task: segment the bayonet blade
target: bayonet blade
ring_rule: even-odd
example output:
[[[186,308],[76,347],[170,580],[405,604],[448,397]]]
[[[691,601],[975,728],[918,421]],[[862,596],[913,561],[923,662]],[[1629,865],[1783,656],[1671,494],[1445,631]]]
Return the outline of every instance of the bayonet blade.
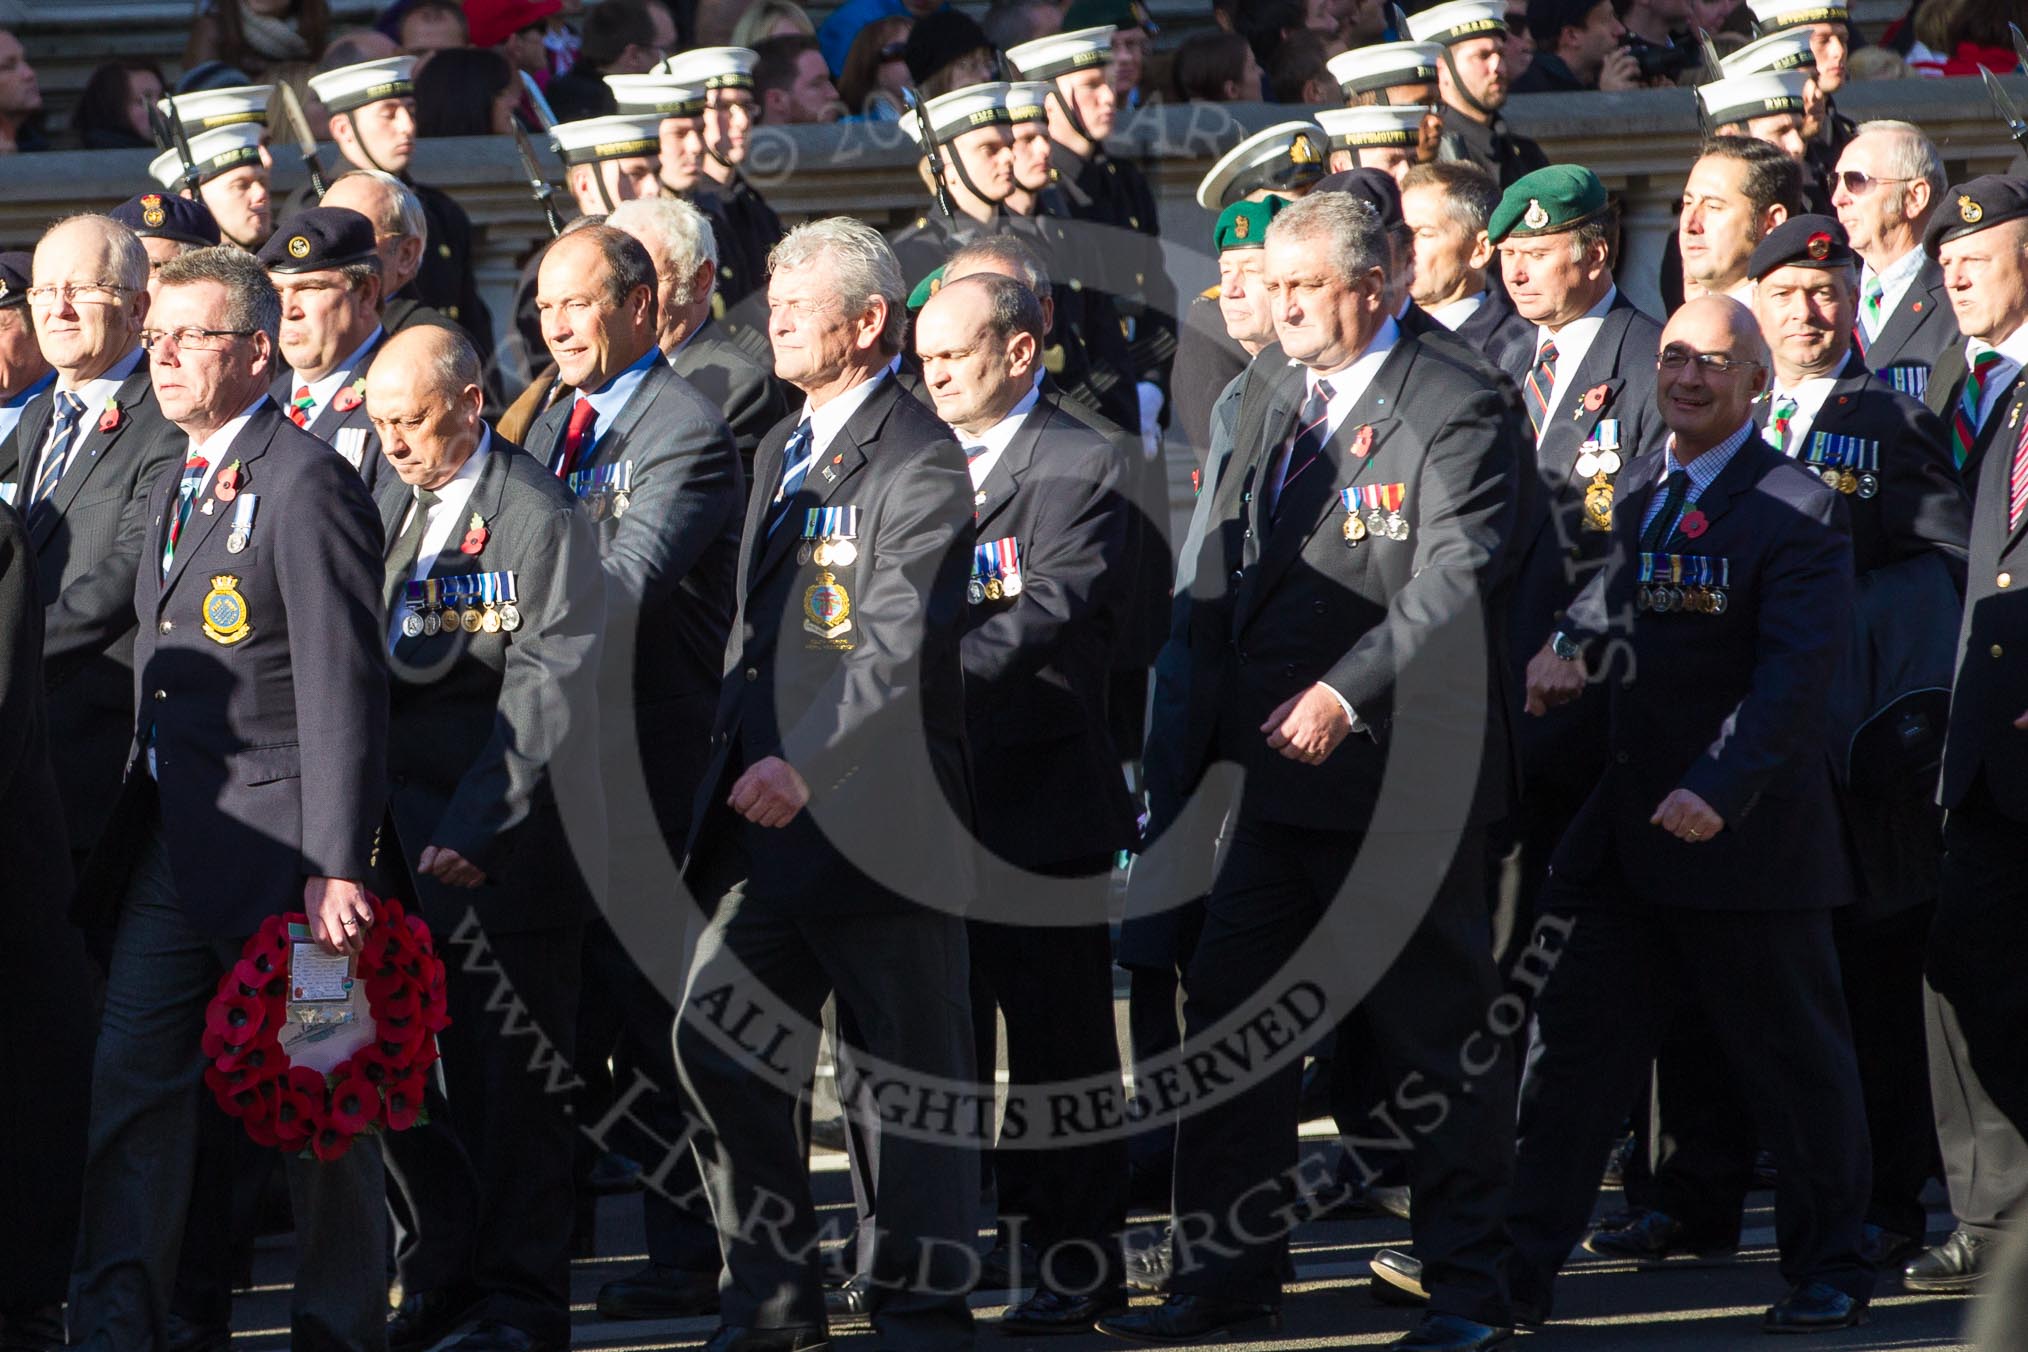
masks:
[[[320,201],[329,187],[324,178],[315,140],[300,102],[292,86],[285,81],[277,81],[276,89],[283,114],[291,133],[297,141],[313,193]]]
[[[510,119],[510,126],[523,169],[528,179],[532,195],[544,214],[546,222],[553,237],[562,234],[563,222],[554,205],[552,188],[541,168],[532,143],[519,123]]]

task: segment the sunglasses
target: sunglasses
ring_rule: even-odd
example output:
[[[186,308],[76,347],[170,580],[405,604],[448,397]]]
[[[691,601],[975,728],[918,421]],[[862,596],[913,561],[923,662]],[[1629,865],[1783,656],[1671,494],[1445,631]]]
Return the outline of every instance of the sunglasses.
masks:
[[[1834,177],[1841,183],[1847,193],[1853,196],[1862,196],[1878,183],[1901,183],[1913,181],[1907,178],[1873,177],[1856,170],[1837,171]]]

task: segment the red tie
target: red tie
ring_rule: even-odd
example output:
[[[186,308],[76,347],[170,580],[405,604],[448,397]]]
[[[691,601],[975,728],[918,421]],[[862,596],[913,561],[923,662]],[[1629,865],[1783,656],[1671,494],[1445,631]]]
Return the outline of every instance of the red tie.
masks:
[[[580,458],[593,441],[593,428],[597,418],[596,410],[588,399],[580,398],[573,406],[567,426],[562,453],[557,472],[559,477],[567,479],[574,470]]]

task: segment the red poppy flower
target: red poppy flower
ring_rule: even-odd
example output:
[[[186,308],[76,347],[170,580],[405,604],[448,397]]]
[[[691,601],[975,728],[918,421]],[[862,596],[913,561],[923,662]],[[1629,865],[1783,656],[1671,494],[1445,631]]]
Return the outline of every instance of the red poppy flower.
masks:
[[[384,992],[384,998],[374,1000],[372,1006],[376,1022],[401,1027],[421,1013],[420,988],[413,982],[403,980]]]
[[[204,1056],[208,1061],[215,1062],[229,1050],[222,1037],[208,1027],[201,1036],[201,1049]]]
[[[483,526],[466,532],[460,544],[460,552],[469,556],[476,556],[482,552],[488,538],[488,531]]]
[[[267,1011],[265,1001],[259,997],[250,997],[234,992],[220,995],[206,1008],[206,1026],[230,1046],[243,1047],[259,1033],[264,1025]]]
[[[280,1145],[280,1135],[272,1116],[266,1113],[257,1115],[250,1112],[242,1117],[242,1121],[249,1138],[257,1145],[267,1148],[274,1148]]]
[[[415,1124],[423,1110],[426,1080],[423,1075],[416,1073],[389,1084],[385,1089],[385,1122],[388,1129],[394,1131],[407,1130]]]
[[[1584,409],[1589,412],[1597,412],[1605,406],[1609,396],[1609,388],[1607,384],[1602,383],[1592,387],[1586,391],[1583,400]]]
[[[452,1021],[448,1013],[447,1006],[441,1003],[432,1003],[424,1007],[422,1013],[422,1022],[432,1037],[448,1028]]]
[[[217,1068],[229,1075],[242,1073],[246,1079],[257,1081],[272,1078],[279,1072],[281,1058],[278,1051],[270,1048],[264,1040],[237,1049],[228,1048],[225,1054],[216,1059]]]
[[[364,1076],[354,1072],[341,1080],[331,1089],[329,1115],[331,1123],[349,1134],[362,1132],[378,1120],[381,1103],[378,1088]]]
[[[340,389],[333,401],[333,408],[340,413],[348,412],[358,407],[362,403],[359,384]]]
[[[384,1052],[381,1044],[376,1043],[360,1050],[351,1057],[342,1069],[361,1075],[376,1085],[384,1085],[399,1078],[407,1072],[406,1057],[393,1057]]]
[[[311,1136],[310,1145],[314,1156],[321,1162],[332,1162],[344,1156],[350,1149],[354,1137],[327,1121],[318,1123]]]
[[[316,1128],[316,1099],[292,1085],[284,1083],[278,1092],[271,1122],[279,1146],[295,1152],[307,1147]]]
[[[1678,527],[1687,539],[1695,539],[1703,535],[1708,527],[1708,520],[1700,510],[1694,509],[1684,515]]]
[[[432,1036],[424,1039],[420,1045],[411,1063],[411,1068],[416,1071],[426,1071],[438,1061],[440,1053],[436,1039]]]
[[[1370,425],[1362,424],[1357,430],[1351,448],[1352,454],[1356,457],[1365,458],[1370,452],[1373,440],[1373,430]]]
[[[277,968],[265,954],[243,957],[235,963],[231,974],[235,984],[243,994],[262,995],[277,973]]]
[[[326,1079],[321,1073],[304,1066],[291,1066],[278,1082],[278,1090],[284,1089],[305,1095],[321,1105],[326,1091]]]

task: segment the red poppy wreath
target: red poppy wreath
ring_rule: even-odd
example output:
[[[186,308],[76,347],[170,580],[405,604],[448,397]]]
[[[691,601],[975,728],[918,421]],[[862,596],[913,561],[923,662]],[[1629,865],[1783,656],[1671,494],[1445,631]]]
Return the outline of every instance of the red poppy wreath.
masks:
[[[375,916],[355,969],[364,989],[372,1036],[327,1071],[293,1063],[281,1040],[289,1017],[291,924],[304,925],[302,913],[269,917],[244,946],[239,961],[224,974],[206,1011],[202,1050],[209,1062],[203,1077],[223,1111],[239,1119],[255,1143],[328,1161],[342,1157],[358,1136],[376,1130],[405,1130],[422,1118],[425,1075],[439,1056],[436,1035],[447,1026],[444,963],[434,954],[431,934],[419,915],[406,914],[400,902],[369,897]]]

